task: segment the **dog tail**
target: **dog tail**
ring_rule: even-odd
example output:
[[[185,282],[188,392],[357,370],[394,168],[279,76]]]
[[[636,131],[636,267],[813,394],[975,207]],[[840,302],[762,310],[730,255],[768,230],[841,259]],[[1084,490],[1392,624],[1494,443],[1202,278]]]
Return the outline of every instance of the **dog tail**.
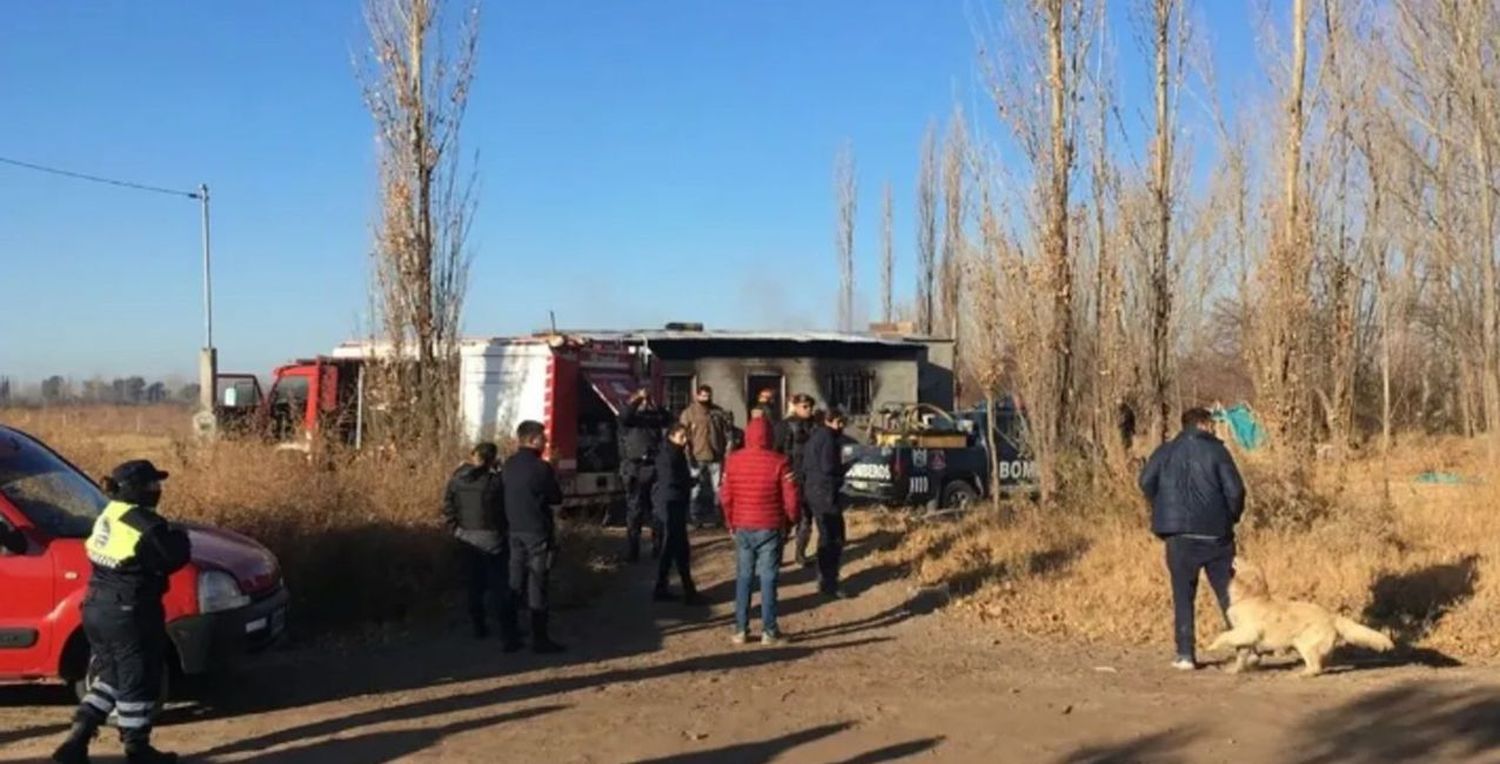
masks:
[[[1377,651],[1389,651],[1394,649],[1394,644],[1388,636],[1344,617],[1340,616],[1335,618],[1335,627],[1340,637],[1346,642],[1353,645]]]

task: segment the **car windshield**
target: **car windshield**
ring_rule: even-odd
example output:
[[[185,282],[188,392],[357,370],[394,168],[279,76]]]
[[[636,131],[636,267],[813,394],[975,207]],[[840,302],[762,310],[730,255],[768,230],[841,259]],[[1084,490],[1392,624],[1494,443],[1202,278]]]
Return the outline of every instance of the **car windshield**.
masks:
[[[95,519],[108,501],[102,492],[79,471],[33,440],[0,428],[0,495],[29,518],[35,526],[55,538],[84,538],[90,533]]]

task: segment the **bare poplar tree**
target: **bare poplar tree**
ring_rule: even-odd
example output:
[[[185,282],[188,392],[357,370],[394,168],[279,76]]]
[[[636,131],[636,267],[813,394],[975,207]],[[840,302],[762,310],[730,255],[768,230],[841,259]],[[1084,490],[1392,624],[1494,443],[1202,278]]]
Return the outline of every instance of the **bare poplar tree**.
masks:
[[[840,270],[840,287],[838,311],[839,330],[846,332],[854,331],[854,237],[857,208],[857,183],[855,162],[851,146],[847,142],[840,150],[835,166],[835,191],[837,198],[838,212],[836,244]]]
[[[455,45],[446,49],[440,42],[445,0],[367,0],[364,11],[371,44],[361,72],[366,104],[375,124],[381,196],[373,258],[379,328],[392,351],[371,382],[391,414],[392,437],[436,443],[451,435],[456,424],[458,344],[468,271],[467,235],[474,206],[473,175],[460,165],[460,132],[473,77],[478,28],[478,5],[466,6]]]
[[[1040,274],[1040,281],[1025,280],[1031,287],[1026,302],[1044,302],[1026,307],[1008,302],[1012,311],[1024,310],[1041,321],[1040,355],[1029,356],[1019,352],[1020,337],[1014,338],[1018,384],[1028,389],[1029,433],[1038,457],[1044,500],[1054,495],[1062,478],[1058,457],[1077,427],[1075,403],[1075,234],[1071,210],[1078,123],[1078,105],[1085,95],[1087,56],[1098,5],[1090,0],[1030,0],[1013,4],[992,56],[991,87],[998,113],[1018,149],[1033,192],[1027,211],[1031,229],[1015,246],[1006,248],[1015,276]],[[1035,86],[1040,81],[1043,98],[1037,98]]]
[[[1305,420],[1308,403],[1306,337],[1309,326],[1308,291],[1312,261],[1304,224],[1304,192],[1301,181],[1308,26],[1307,0],[1293,0],[1291,78],[1284,95],[1285,130],[1282,148],[1282,186],[1277,233],[1262,273],[1266,286],[1266,302],[1260,311],[1264,321],[1258,392],[1265,402],[1260,411],[1270,419],[1278,444],[1296,452],[1311,444]]]
[[[936,123],[929,124],[923,140],[917,188],[917,246],[918,268],[917,302],[919,330],[925,335],[932,335],[935,330],[935,297],[937,258],[938,144]]]
[[[887,182],[884,187],[882,218],[881,286],[882,290],[882,321],[889,323],[894,320],[894,298],[893,294],[894,264],[893,223],[893,197],[891,184]]]
[[[1173,282],[1172,233],[1176,201],[1173,180],[1176,170],[1174,158],[1175,143],[1173,122],[1183,68],[1182,56],[1186,46],[1185,10],[1179,0],[1154,0],[1152,20],[1155,73],[1155,133],[1152,146],[1152,175],[1150,185],[1154,210],[1152,251],[1149,270],[1150,348],[1149,378],[1155,434],[1158,442],[1164,442],[1169,436],[1172,353]]]
[[[961,330],[960,311],[965,240],[966,187],[968,143],[961,110],[955,110],[943,147],[942,172],[944,203],[944,228],[940,268],[940,298],[944,329],[955,342],[955,354],[958,355]]]
[[[968,356],[988,412],[996,412],[997,394],[1005,382],[1006,346],[1005,304],[1000,279],[1005,243],[1001,227],[987,190],[981,187],[980,250],[968,257],[964,265],[969,271],[974,285],[969,303],[973,307],[969,314],[973,338]],[[999,512],[1001,496],[999,488],[999,448],[989,448],[991,484],[988,488],[995,511]],[[995,427],[995,421],[990,419],[991,428]]]
[[[1092,381],[1093,402],[1091,422],[1093,441],[1105,455],[1107,464],[1116,471],[1123,471],[1129,464],[1124,442],[1117,429],[1126,406],[1134,413],[1131,398],[1135,363],[1126,329],[1127,301],[1126,277],[1122,264],[1122,253],[1127,250],[1130,237],[1122,223],[1119,175],[1111,152],[1109,120],[1115,107],[1113,73],[1105,67],[1106,51],[1104,19],[1101,13],[1093,86],[1095,95],[1091,102],[1092,141],[1091,192],[1093,229],[1091,233],[1095,270],[1093,290],[1093,331],[1095,370]]]

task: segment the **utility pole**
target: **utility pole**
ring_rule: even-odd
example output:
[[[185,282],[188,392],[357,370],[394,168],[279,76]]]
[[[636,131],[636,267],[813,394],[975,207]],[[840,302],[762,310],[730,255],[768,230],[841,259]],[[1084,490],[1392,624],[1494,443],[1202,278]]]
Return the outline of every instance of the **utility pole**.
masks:
[[[200,352],[199,365],[200,400],[201,414],[207,414],[199,417],[200,430],[206,427],[206,435],[212,435],[216,422],[212,414],[216,399],[217,359],[213,339],[210,229],[210,200],[209,187],[201,183],[194,197],[200,201],[201,215],[203,290],[205,343]]]

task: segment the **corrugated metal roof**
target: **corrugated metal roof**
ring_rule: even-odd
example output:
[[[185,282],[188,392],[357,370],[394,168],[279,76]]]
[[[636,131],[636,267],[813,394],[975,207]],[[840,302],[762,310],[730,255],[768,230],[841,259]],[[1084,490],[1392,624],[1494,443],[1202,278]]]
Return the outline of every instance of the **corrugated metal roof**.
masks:
[[[785,342],[804,344],[813,343],[864,344],[895,346],[908,346],[919,343],[933,341],[942,342],[948,340],[907,337],[881,336],[870,334],[817,331],[751,331],[717,330],[688,331],[672,330],[642,330],[628,331],[607,330],[603,331],[570,331],[565,334],[598,340],[662,342],[667,341]]]
[[[923,344],[952,342],[948,339],[928,337],[898,337],[886,335],[816,331],[744,331],[722,330],[685,331],[679,330],[587,330],[558,332],[563,336],[602,342],[782,342],[802,344],[825,343],[906,347]],[[346,359],[390,356],[392,349],[389,341],[352,340],[343,342],[332,350],[332,357]],[[546,336],[469,336],[461,339],[460,346],[466,348],[496,344],[526,344],[547,342]],[[408,353],[414,352],[412,348],[407,348]]]

